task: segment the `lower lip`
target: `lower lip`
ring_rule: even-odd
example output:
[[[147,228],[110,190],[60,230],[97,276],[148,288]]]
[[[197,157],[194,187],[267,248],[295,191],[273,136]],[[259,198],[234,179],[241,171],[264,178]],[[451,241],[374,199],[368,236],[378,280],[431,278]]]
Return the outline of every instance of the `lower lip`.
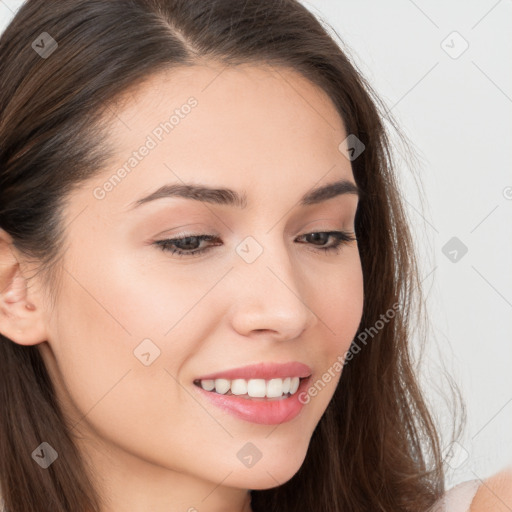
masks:
[[[204,390],[201,386],[193,386],[215,405],[239,418],[253,423],[271,425],[284,423],[293,419],[300,413],[304,404],[299,401],[300,393],[306,390],[311,377],[302,379],[296,392],[287,398],[280,399],[264,400],[261,398],[254,400],[250,398],[244,398],[234,395],[227,396],[219,393]]]

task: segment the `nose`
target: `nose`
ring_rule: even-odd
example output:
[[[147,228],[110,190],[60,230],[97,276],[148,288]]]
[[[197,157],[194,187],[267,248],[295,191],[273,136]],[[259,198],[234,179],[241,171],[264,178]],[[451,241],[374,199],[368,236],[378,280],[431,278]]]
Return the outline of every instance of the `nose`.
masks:
[[[263,336],[278,341],[298,338],[307,329],[312,327],[318,320],[313,307],[307,303],[308,287],[315,284],[308,281],[303,269],[293,265],[289,255],[281,241],[280,245],[276,242],[269,247],[253,262],[249,264],[244,261],[237,262],[235,272],[231,275],[230,296],[231,306],[229,312],[232,327],[241,335],[246,337]]]

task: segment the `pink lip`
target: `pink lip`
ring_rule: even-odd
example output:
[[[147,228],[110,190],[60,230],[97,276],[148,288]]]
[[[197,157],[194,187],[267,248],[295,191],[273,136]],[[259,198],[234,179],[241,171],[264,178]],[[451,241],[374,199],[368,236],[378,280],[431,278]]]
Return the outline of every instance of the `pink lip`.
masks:
[[[200,386],[193,386],[196,392],[218,407],[240,419],[253,423],[269,425],[285,423],[295,418],[301,411],[305,404],[301,399],[301,395],[307,392],[312,377],[301,379],[297,392],[293,395],[283,399],[251,398],[233,395],[224,395],[202,389]]]
[[[258,378],[268,380],[274,378],[299,377],[302,378],[309,377],[312,372],[311,368],[303,363],[295,362],[281,364],[273,363],[261,363],[232,369],[225,371],[210,374],[199,377],[195,380],[213,380],[222,378],[227,380],[240,379],[253,379]]]

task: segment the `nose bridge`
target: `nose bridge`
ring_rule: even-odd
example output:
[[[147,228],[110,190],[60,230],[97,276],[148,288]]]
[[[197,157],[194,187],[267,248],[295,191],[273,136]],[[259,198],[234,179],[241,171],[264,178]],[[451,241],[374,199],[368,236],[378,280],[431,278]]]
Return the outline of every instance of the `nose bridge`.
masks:
[[[297,269],[294,265],[288,249],[278,230],[274,230],[269,234],[257,235],[259,239],[251,235],[242,240],[236,248],[238,256],[233,279],[240,281],[235,284],[236,306],[233,321],[237,329],[247,334],[252,330],[274,330],[283,338],[296,338],[311,323],[313,314],[305,302],[304,287]]]

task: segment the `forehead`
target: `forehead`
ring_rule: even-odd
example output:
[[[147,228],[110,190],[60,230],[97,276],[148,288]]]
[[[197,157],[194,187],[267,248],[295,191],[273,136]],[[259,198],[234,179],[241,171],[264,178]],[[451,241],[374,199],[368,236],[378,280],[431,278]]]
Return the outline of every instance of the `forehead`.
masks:
[[[195,96],[202,105],[201,112],[213,115],[223,112],[225,116],[241,111],[256,114],[254,107],[266,117],[272,110],[275,115],[271,118],[278,118],[284,110],[294,110],[298,120],[315,114],[317,121],[324,123],[333,130],[338,130],[342,125],[342,121],[330,99],[326,93],[295,70],[275,65],[261,63],[232,65],[214,62],[207,62],[201,65],[183,66],[173,67],[147,77],[145,81],[128,90],[118,101],[119,107],[118,114],[124,117],[118,121],[140,120],[154,115],[154,120],[159,119],[171,108],[179,104],[189,96]]]
[[[173,68],[152,76],[118,100],[112,109],[114,114],[109,131],[109,141],[114,149],[114,158],[109,168],[110,173],[123,165],[130,175],[109,194],[109,201],[120,201],[127,204],[148,191],[167,182],[192,181],[212,185],[224,185],[234,189],[248,190],[251,203],[251,192],[265,194],[269,187],[294,190],[301,194],[323,179],[330,181],[336,178],[353,178],[350,162],[339,151],[338,146],[346,137],[343,122],[332,102],[325,92],[293,70],[266,65],[248,65],[228,66],[210,63],[206,65]],[[150,147],[143,156],[138,155],[135,165],[125,166],[143,146]]]
[[[152,76],[133,90],[124,95],[115,111],[115,118],[110,131],[111,138],[120,152],[131,151],[141,141],[141,137],[152,133],[170,119],[173,126],[163,133],[159,145],[176,148],[181,138],[186,138],[195,147],[230,144],[233,151],[237,143],[248,149],[255,149],[257,144],[264,144],[267,151],[273,149],[285,140],[288,147],[299,149],[306,144],[306,148],[338,145],[345,132],[342,120],[330,99],[324,91],[293,70],[262,64],[230,66],[214,63],[205,65],[173,68]],[[190,110],[185,104],[193,97],[198,104]],[[173,112],[180,118],[171,119]]]

